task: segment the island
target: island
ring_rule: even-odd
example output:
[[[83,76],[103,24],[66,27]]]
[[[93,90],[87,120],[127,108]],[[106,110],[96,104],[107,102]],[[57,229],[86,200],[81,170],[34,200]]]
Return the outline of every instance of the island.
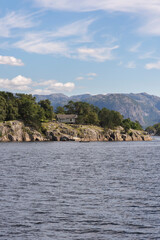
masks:
[[[10,141],[12,142],[48,141],[77,141],[81,142],[96,141],[150,141],[151,139],[150,135],[142,128],[138,121],[133,122],[129,118],[125,120],[119,112],[104,108],[100,109],[91,104],[84,102],[75,102],[71,101],[63,107],[59,107],[54,111],[48,99],[36,102],[36,98],[31,95],[23,94],[14,94],[6,92],[0,92],[0,142],[6,142]]]

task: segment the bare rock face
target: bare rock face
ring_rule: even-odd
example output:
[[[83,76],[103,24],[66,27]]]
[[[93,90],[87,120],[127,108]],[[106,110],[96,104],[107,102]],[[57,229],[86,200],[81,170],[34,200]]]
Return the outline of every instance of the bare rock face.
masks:
[[[153,140],[151,139],[150,135],[143,131],[129,129],[131,130],[127,133],[125,133],[123,128],[121,127],[116,128],[118,129],[113,130],[109,129],[106,133],[105,131],[105,139],[108,141],[149,141]]]
[[[70,125],[59,123],[54,123],[52,122],[44,124],[43,129],[43,134],[37,131],[33,127],[25,126],[23,122],[19,121],[9,121],[7,122],[0,123],[0,141],[6,142],[8,141],[13,142],[17,141],[19,142],[23,141],[27,142],[34,141],[150,141],[151,137],[144,131],[130,130],[129,133],[125,133],[123,128],[119,127],[113,130],[110,129],[106,130],[102,129],[101,127],[84,125]]]
[[[143,135],[142,138],[143,141],[151,141],[151,137],[148,135]]]
[[[97,128],[91,127],[86,128],[88,127],[86,126],[81,126],[79,129],[78,137],[83,141],[102,141],[104,140],[104,136],[102,130]]]
[[[61,138],[60,136],[60,141],[71,141],[69,140],[71,139],[66,136],[62,136]]]
[[[50,123],[47,127],[46,134],[47,139],[53,141],[144,141],[148,140],[147,141],[151,140],[151,138],[146,132],[134,130],[131,130],[127,133],[125,133],[123,128],[121,127],[117,127],[117,128],[113,130],[109,129],[104,131],[105,130],[101,128],[96,126],[80,125],[68,125],[61,123],[60,124],[56,123]]]
[[[131,136],[127,134],[124,134],[122,135],[123,141],[132,141],[132,140]]]
[[[0,141],[6,142],[11,141],[13,142],[18,141],[18,142],[25,141],[29,142],[32,141],[44,141],[44,137],[37,131],[29,127],[24,126],[23,122],[19,121],[10,121],[2,123],[1,122],[0,128],[0,132],[1,138],[0,136]]]
[[[0,136],[0,141],[22,141],[23,137],[23,126],[24,126],[22,122],[16,121],[11,121],[7,122],[1,123],[0,128],[0,132],[1,138]]]
[[[29,134],[26,132],[24,132],[23,135],[23,141],[27,142],[31,141]]]

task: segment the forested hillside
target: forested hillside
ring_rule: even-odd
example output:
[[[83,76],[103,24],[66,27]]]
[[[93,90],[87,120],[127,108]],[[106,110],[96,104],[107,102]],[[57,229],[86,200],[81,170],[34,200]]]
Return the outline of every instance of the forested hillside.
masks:
[[[133,121],[139,121],[142,126],[146,127],[152,125],[158,122],[160,122],[160,97],[155,96],[147,94],[148,93],[141,93],[137,94],[108,94],[104,95],[100,94],[92,96],[93,95],[87,94],[86,94],[74,96],[69,97],[63,94],[40,95],[36,95],[36,97],[37,101],[47,99],[51,100],[50,101],[55,110],[58,106],[63,106],[69,102],[71,100],[76,102],[77,101],[82,101],[87,102],[102,109],[104,107],[110,110],[112,110],[120,112],[124,117],[125,118],[129,118]]]
[[[22,120],[26,124],[30,125],[37,129],[41,129],[41,123],[47,121],[51,121],[55,118],[57,113],[64,114],[76,114],[78,117],[76,121],[77,124],[94,125],[112,129],[118,126],[122,126],[125,130],[127,132],[130,128],[139,130],[142,129],[138,121],[133,122],[128,118],[126,119],[117,111],[110,110],[106,108],[101,109],[93,105],[86,102],[81,102],[83,101],[77,102],[69,101],[67,105],[57,107],[55,112],[53,111],[53,107],[51,106],[51,102],[47,99],[36,102],[36,98],[31,95],[23,94],[14,94],[7,92],[0,92],[0,121],[18,120]]]

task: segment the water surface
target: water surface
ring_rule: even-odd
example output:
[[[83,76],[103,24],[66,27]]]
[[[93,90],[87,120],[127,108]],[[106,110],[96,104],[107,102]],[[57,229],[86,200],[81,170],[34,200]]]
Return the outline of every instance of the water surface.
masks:
[[[151,142],[94,142],[86,143],[64,142],[30,143],[0,143],[0,239],[5,240],[97,240],[119,240],[129,239],[133,240],[156,239],[160,239],[160,142],[158,137]]]

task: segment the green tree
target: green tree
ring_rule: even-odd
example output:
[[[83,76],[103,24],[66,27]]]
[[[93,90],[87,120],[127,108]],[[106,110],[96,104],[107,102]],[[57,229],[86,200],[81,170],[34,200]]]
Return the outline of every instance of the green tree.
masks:
[[[41,126],[41,119],[42,115],[39,113],[42,113],[40,109],[40,106],[36,103],[35,99],[32,95],[22,94],[17,94],[16,96],[18,97],[18,101],[19,115],[22,120],[27,124],[31,125],[37,129],[39,129]]]
[[[7,112],[7,104],[5,98],[0,95],[0,121],[2,121],[6,120]]]
[[[45,120],[52,120],[53,118],[53,106],[52,108],[51,103],[47,98],[46,100],[42,100],[38,103],[40,106],[44,111],[44,116]]]
[[[64,107],[60,106],[59,105],[56,109],[56,114],[65,114],[65,110]]]
[[[112,122],[111,119],[111,115],[110,113],[111,111],[105,108],[101,108],[103,109],[99,112],[99,116],[100,126],[102,126],[104,128],[112,128],[114,127]]]
[[[68,104],[64,106],[66,114],[77,114],[78,116],[77,120],[75,121],[79,124],[93,124],[98,125],[99,123],[98,117],[97,113],[99,109],[98,108],[93,106],[88,103],[84,102],[77,102],[69,101],[69,103]]]
[[[95,112],[89,112],[86,116],[84,120],[85,124],[99,125],[99,123],[98,114]]]
[[[146,131],[150,134],[155,134],[156,133],[156,129],[152,126],[148,126],[145,130]]]
[[[18,118],[18,106],[17,101],[15,97],[12,93],[8,92],[0,92],[0,96],[4,99],[5,99],[5,106],[4,111],[6,111],[5,121],[6,120],[14,120]]]
[[[76,113],[75,108],[75,102],[71,101],[69,101],[68,104],[67,103],[64,107],[66,113],[69,114],[75,114]]]
[[[15,101],[15,103],[8,102],[7,107],[7,114],[6,118],[7,122],[9,120],[16,120],[18,117],[18,105]]]

